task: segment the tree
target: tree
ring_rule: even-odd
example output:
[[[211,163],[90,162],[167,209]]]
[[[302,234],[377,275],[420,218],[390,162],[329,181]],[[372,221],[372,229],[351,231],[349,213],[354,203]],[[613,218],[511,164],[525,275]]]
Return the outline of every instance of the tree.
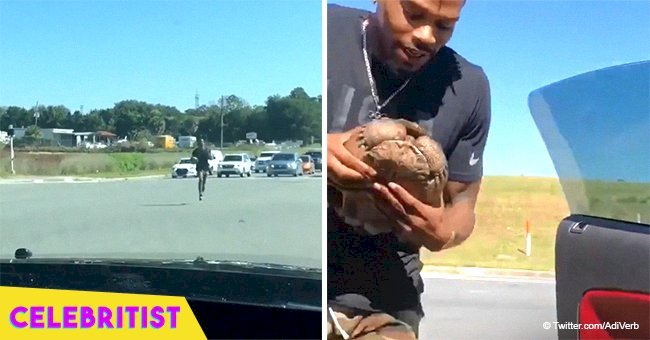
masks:
[[[252,107],[242,98],[233,94],[224,96],[223,108],[221,102],[201,106],[197,109],[187,109],[183,113],[174,107],[134,100],[118,101],[112,108],[94,109],[87,114],[82,114],[79,110],[72,113],[65,106],[39,106],[40,117],[37,125],[46,128],[71,128],[78,132],[92,132],[102,130],[110,131],[120,136],[129,138],[156,135],[164,133],[174,135],[191,135],[204,138],[209,141],[216,143],[220,141],[222,111],[224,115],[224,141],[230,142],[245,138],[245,133],[253,131],[258,133],[259,138],[265,141],[295,139],[309,140],[313,136],[321,136],[321,106],[322,96],[310,97],[302,87],[296,87],[286,96],[275,95],[268,98],[265,105]],[[26,109],[14,106],[0,107],[0,129],[6,130],[11,123],[15,128],[33,125],[35,108]],[[35,131],[34,138],[38,136]]]
[[[23,139],[23,142],[28,145],[31,144],[41,143],[43,136],[41,130],[35,125],[31,125],[25,129],[25,135]]]
[[[45,128],[71,128],[68,126],[66,126],[66,120],[70,112],[65,106],[60,105],[56,106],[42,106],[38,107],[38,109],[40,116],[38,120],[38,126]],[[31,111],[35,112],[34,110]]]
[[[198,120],[191,116],[189,116],[184,118],[182,122],[182,126],[179,132],[183,135],[188,135],[193,136],[197,132],[198,126]]]
[[[302,87],[296,87],[298,88],[294,88],[290,93],[289,97],[293,99],[299,99],[306,100],[310,99],[310,98]]]
[[[22,107],[11,106],[7,107],[5,112],[0,118],[0,129],[7,130],[9,125],[13,125],[15,127],[22,127],[31,125],[33,123],[33,119],[27,110]]]
[[[163,117],[161,112],[157,109],[153,109],[152,111],[151,109],[150,115],[148,119],[148,123],[149,131],[153,134],[157,135],[161,135],[165,130],[165,120]]]
[[[82,117],[82,126],[79,130],[86,132],[95,132],[101,130],[108,130],[115,133],[115,129],[110,124],[106,124],[102,118],[101,112],[94,111],[88,114],[87,114]],[[111,121],[113,120],[111,117]]]
[[[276,140],[288,139],[308,141],[313,136],[321,136],[321,104],[309,97],[301,88],[297,88],[287,97],[272,96],[267,99],[267,109],[269,126],[272,138]]]

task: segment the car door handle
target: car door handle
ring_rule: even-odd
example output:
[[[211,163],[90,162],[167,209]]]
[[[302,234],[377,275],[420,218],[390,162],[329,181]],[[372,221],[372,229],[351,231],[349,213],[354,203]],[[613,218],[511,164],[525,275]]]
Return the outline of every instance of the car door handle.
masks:
[[[582,222],[576,222],[570,227],[569,232],[578,234],[582,234],[586,229],[588,225],[586,223]]]

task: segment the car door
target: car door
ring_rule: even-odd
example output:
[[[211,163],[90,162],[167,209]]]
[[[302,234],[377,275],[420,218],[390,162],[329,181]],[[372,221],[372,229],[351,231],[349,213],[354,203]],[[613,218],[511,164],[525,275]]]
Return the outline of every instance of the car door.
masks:
[[[650,339],[650,62],[646,61],[598,70],[560,81],[534,91],[530,94],[528,102],[533,118],[546,145],[559,177],[571,214],[558,224],[556,236],[555,255],[557,319],[556,329],[559,338],[603,339],[624,338]]]

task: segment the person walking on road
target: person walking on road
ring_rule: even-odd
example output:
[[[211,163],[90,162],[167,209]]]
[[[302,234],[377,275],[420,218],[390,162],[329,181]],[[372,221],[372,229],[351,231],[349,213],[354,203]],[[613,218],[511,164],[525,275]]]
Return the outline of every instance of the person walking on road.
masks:
[[[197,175],[199,180],[198,181],[199,201],[202,201],[205,190],[205,186],[210,168],[209,160],[214,159],[209,149],[205,147],[205,143],[203,139],[199,139],[197,142],[197,147],[193,150],[192,154],[192,158],[196,165]]]

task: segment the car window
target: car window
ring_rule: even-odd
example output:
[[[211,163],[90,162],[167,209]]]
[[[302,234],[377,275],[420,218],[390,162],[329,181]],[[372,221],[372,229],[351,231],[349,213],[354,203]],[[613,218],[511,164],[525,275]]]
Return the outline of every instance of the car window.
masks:
[[[572,214],[592,215],[633,222],[650,223],[650,62],[641,62],[612,67],[587,73],[555,83],[532,92],[529,97],[530,110],[546,144],[560,180]]]
[[[226,161],[240,161],[242,160],[242,156],[236,155],[226,155],[223,160]]]
[[[261,152],[260,157],[271,157],[276,153],[262,153]]]
[[[281,153],[274,155],[272,159],[275,160],[295,160],[294,155],[290,154],[286,154]]]

